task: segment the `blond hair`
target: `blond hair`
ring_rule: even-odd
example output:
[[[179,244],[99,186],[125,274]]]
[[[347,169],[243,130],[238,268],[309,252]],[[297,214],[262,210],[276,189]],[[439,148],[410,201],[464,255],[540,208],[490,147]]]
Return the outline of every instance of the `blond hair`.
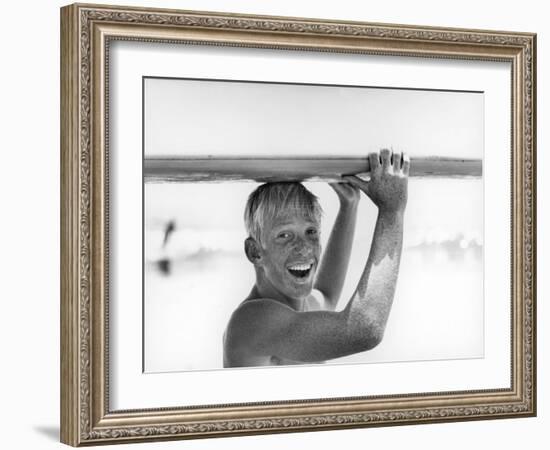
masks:
[[[246,230],[249,236],[261,243],[261,232],[268,221],[273,221],[277,216],[290,213],[320,222],[322,215],[322,209],[316,196],[307,189],[301,183],[295,182],[280,182],[276,183],[268,183],[261,185],[250,194],[245,209],[244,218]]]

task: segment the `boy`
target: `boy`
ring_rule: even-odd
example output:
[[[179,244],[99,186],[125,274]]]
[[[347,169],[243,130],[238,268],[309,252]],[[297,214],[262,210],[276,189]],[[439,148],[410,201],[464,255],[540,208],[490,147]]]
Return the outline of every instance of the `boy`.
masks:
[[[299,183],[268,183],[261,186],[250,195],[245,212],[245,222],[249,236],[245,242],[245,252],[256,273],[256,282],[249,295],[233,313],[224,335],[224,367],[235,367],[296,364],[319,362],[372,349],[381,341],[393,300],[401,255],[403,231],[403,217],[407,199],[409,160],[406,155],[385,149],[369,155],[370,180],[366,181],[355,176],[344,176],[346,183],[331,184],[340,199],[340,208],[322,260],[319,233],[321,210],[316,197]],[[368,259],[354,294],[342,311],[334,311],[343,286],[352,245],[360,190],[378,206],[378,216]]]

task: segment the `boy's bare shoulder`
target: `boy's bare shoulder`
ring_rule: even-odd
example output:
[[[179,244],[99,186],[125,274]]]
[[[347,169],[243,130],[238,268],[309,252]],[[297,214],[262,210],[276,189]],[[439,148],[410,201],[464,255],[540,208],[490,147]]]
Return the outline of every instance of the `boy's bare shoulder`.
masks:
[[[276,310],[283,309],[291,310],[291,308],[271,298],[249,298],[240,303],[239,305],[232,314],[228,326],[228,328],[236,322],[249,322],[252,318],[261,319],[263,315],[273,314]]]
[[[249,298],[242,301],[232,314],[228,324],[227,329],[236,325],[243,326],[249,329],[256,326],[267,325],[267,322],[272,322],[277,317],[299,312],[289,306],[279,301],[269,298]],[[323,309],[323,297],[320,292],[318,295],[310,295],[306,303],[304,311],[318,311]]]
[[[235,310],[232,314],[225,330],[225,343],[232,342],[248,341],[255,336],[264,334],[269,329],[287,320],[295,311],[280,302],[270,298],[251,298],[243,301]]]
[[[266,365],[266,361],[260,362],[255,360],[251,362],[250,358],[259,356],[254,354],[258,342],[267,342],[279,333],[285,333],[286,327],[291,326],[300,313],[282,302],[269,298],[248,298],[239,304],[231,316],[224,334],[224,366],[229,367],[235,365]],[[318,299],[312,296],[307,303],[305,311],[313,311],[321,309]]]
[[[264,334],[282,310],[289,308],[274,300],[269,298],[253,298],[242,301],[232,314],[225,330],[224,337],[224,360],[227,361],[241,358],[245,355],[249,356],[249,351],[259,337]]]

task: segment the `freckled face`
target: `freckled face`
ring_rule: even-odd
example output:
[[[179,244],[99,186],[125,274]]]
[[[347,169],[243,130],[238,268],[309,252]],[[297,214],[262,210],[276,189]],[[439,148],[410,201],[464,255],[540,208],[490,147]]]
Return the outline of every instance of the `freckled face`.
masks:
[[[262,234],[262,257],[260,262],[267,279],[277,291],[288,297],[295,299],[304,299],[312,292],[315,273],[317,268],[321,252],[319,229],[319,222],[296,215],[276,219]]]

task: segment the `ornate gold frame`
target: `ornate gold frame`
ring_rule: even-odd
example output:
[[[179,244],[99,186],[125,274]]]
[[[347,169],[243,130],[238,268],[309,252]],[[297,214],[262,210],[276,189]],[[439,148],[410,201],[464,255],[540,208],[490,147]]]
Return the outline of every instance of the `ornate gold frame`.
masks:
[[[526,33],[440,28],[274,17],[74,4],[61,10],[61,441],[73,446],[136,441],[320,430],[327,429],[528,416],[536,415],[536,338],[535,334],[536,262],[535,70],[536,35]],[[270,403],[114,412],[109,410],[108,389],[108,332],[107,269],[108,239],[107,155],[106,64],[110,41],[115,39],[168,42],[206,43],[211,45],[256,47],[337,52],[506,61],[512,64],[512,186],[512,300],[512,384],[510,389],[401,395],[397,396]]]

